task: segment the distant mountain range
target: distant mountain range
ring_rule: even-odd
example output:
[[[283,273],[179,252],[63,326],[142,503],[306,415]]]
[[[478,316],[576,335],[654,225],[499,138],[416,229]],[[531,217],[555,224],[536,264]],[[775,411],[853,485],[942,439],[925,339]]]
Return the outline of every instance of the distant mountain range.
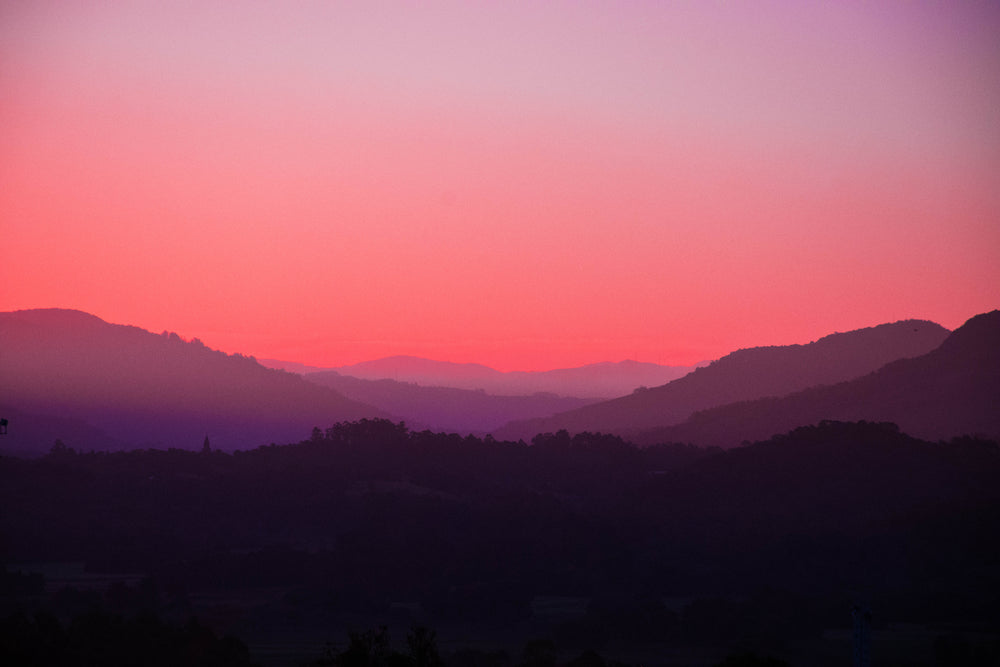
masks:
[[[564,429],[572,433],[587,431],[626,434],[680,423],[697,411],[730,403],[786,394],[819,385],[833,384],[862,376],[898,359],[922,355],[939,346],[949,334],[948,330],[932,322],[917,320],[909,320],[843,333],[835,333],[808,344],[751,348],[736,351],[667,384],[546,418],[511,423],[493,433],[499,439],[529,438],[540,432],[553,432]]]
[[[769,398],[726,405],[699,412],[678,425],[629,434],[636,443],[681,441],[704,445],[731,446],[745,440],[759,440],[795,427],[825,420],[854,421],[860,420],[894,422],[908,434],[928,440],[945,439],[966,434],[1000,438],[1000,311],[992,311],[972,318],[946,338],[939,347],[919,357],[898,360],[860,378],[828,386],[815,387],[778,398]]]
[[[308,381],[332,388],[354,400],[369,404],[404,419],[411,429],[470,434],[486,434],[512,420],[546,416],[583,406],[596,400],[561,396],[550,393],[537,393],[527,396],[496,396],[486,392],[448,387],[431,387],[385,379],[368,380],[342,375],[336,371],[310,372],[302,376]]]
[[[135,327],[111,324],[80,311],[49,309],[0,313],[0,415],[10,420],[9,433],[0,440],[1,453],[43,453],[59,438],[76,449],[115,449],[141,446],[199,448],[207,434],[212,447],[230,450],[303,440],[315,428],[363,418],[405,419],[412,428],[478,434],[491,431],[497,439],[530,440],[540,432],[610,432],[642,444],[681,442],[729,447],[825,420],[894,422],[916,437],[936,439],[971,433],[1000,436],[1000,310],[977,316],[952,333],[932,322],[909,320],[825,337],[808,344],[740,350],[682,376],[689,369],[623,362],[536,373],[505,373],[476,364],[453,364],[410,357],[394,357],[330,371],[299,374],[266,368],[250,357],[226,354],[166,332],[158,335]],[[610,400],[558,396],[572,387],[605,391],[672,375],[672,381]],[[356,378],[346,371],[369,376],[391,374],[399,380]],[[446,382],[468,388],[436,386]]]
[[[393,356],[330,369],[341,375],[370,380],[387,379],[429,387],[446,387],[482,391],[499,396],[527,396],[538,393],[545,393],[584,398],[611,398],[629,394],[638,387],[659,385],[684,376],[698,366],[669,366],[629,360],[618,362],[601,362],[580,367],[545,371],[519,371],[503,372],[480,364],[445,362],[410,356]],[[308,373],[310,368],[296,363],[268,360],[263,363],[295,372]]]
[[[136,327],[110,324],[92,315],[73,310],[49,309],[0,313],[0,413],[11,421],[0,445],[8,451],[46,451],[53,445],[54,426],[60,418],[69,434],[60,436],[67,446],[94,449],[117,445],[198,448],[208,435],[211,446],[225,449],[246,448],[274,442],[293,442],[307,437],[314,426],[324,428],[336,422],[371,417],[388,417],[387,413],[347,398],[332,389],[307,382],[298,375],[265,368],[251,358],[211,350],[196,340],[187,343],[175,334],[154,334]]]

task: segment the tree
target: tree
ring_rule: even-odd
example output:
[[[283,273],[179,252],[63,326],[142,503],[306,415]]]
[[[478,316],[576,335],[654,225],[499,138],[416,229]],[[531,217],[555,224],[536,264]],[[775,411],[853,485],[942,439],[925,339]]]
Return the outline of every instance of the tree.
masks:
[[[436,633],[432,630],[422,626],[413,627],[407,638],[411,659],[415,667],[442,667],[443,663],[436,645]]]
[[[336,656],[336,664],[340,667],[384,667],[390,654],[390,644],[388,630],[384,625],[377,630],[368,630],[364,632],[349,632],[349,645],[345,651]]]
[[[75,455],[76,453],[75,449],[69,447],[60,439],[56,439],[49,452],[50,456],[59,457]]]

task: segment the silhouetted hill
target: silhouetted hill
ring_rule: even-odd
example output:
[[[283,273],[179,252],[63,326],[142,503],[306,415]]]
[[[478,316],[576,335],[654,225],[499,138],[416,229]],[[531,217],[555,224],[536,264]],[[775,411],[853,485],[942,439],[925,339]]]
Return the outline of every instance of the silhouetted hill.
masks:
[[[623,433],[680,423],[696,411],[733,402],[787,394],[813,386],[839,382],[861,376],[897,359],[921,355],[937,347],[948,335],[948,330],[930,321],[908,320],[844,333],[835,333],[808,344],[751,348],[739,350],[668,384],[544,419],[511,423],[494,433],[499,438],[529,438],[536,433],[565,429],[571,432],[594,431]]]
[[[405,355],[397,355],[340,367],[332,368],[341,374],[362,379],[391,379],[403,382],[411,382],[428,386],[449,386],[470,389],[485,388],[477,383],[500,377],[501,372],[481,364],[445,362]]]
[[[484,434],[512,420],[546,416],[592,403],[595,399],[585,399],[540,393],[528,396],[495,396],[484,392],[446,387],[428,387],[391,380],[366,380],[342,375],[335,371],[323,371],[304,374],[305,380],[330,387],[354,400],[377,407],[404,420],[410,427],[448,432]]]
[[[110,324],[80,311],[49,309],[0,313],[0,370],[4,405],[32,414],[81,419],[122,443],[190,448],[200,447],[207,433],[213,446],[229,449],[297,439],[314,427],[342,420],[383,415],[377,409],[349,400],[331,389],[306,382],[298,375],[264,368],[251,358],[214,351],[196,340],[185,342],[175,334],[154,334],[136,327]],[[10,423],[8,438],[17,433],[22,445],[45,451],[53,444],[47,429],[28,434],[16,420]],[[78,446],[69,434],[62,438],[69,447]]]
[[[826,584],[814,578],[810,586],[850,587],[911,586],[941,575],[943,552],[953,569],[995,561],[997,537],[985,534],[982,511],[996,517],[1000,493],[995,476],[1000,473],[1000,453],[995,442],[961,438],[948,443],[932,443],[909,436],[892,423],[826,421],[696,461],[681,471],[659,477],[636,493],[637,521],[656,522],[665,540],[702,542],[706,580],[737,587],[741,578],[760,571],[780,572],[783,584],[795,587],[799,576],[817,577],[816,562],[825,561]],[[987,572],[960,574],[972,582]],[[951,528],[964,535],[944,537]],[[732,548],[743,554],[734,560]]]
[[[297,362],[284,361],[275,359],[257,358],[258,363],[267,368],[287,371],[301,374],[331,370],[325,367],[313,366]]]
[[[973,317],[950,335],[938,348],[920,357],[898,360],[864,377],[830,386],[817,387],[780,398],[771,398],[722,406],[697,413],[685,422],[668,428],[651,430],[636,436],[637,442],[655,442],[663,439],[730,447],[744,440],[757,440],[802,425],[816,423],[824,419],[848,421],[862,420],[895,422],[905,431],[921,438],[935,440],[966,434],[982,434],[994,438],[1000,435],[1000,310]]]
[[[624,396],[641,387],[657,386],[685,376],[704,363],[693,366],[668,366],[632,360],[624,360],[619,362],[601,362],[574,368],[535,372],[511,372],[506,375],[519,386],[557,393],[610,398]]]
[[[574,597],[586,605],[585,617],[565,620],[556,636],[560,641],[635,640],[716,646],[738,640],[758,645],[819,637],[824,628],[849,626],[851,598],[860,590],[877,601],[879,621],[989,629],[996,627],[1000,452],[996,442],[964,438],[946,443],[921,442],[890,424],[826,422],[723,453],[676,445],[638,449],[611,435],[549,433],[527,444],[412,431],[384,420],[336,424],[298,444],[259,448],[234,454],[152,450],[93,455],[58,452],[32,461],[0,456],[0,563],[82,562],[89,572],[145,572],[194,604],[209,591],[214,607],[224,591],[227,625],[253,636],[278,628],[326,634],[334,623],[464,623],[479,638],[485,626],[550,632],[531,604],[542,596]],[[662,598],[689,600],[667,614]]]
[[[107,451],[125,449],[127,444],[108,436],[105,432],[82,419],[30,413],[17,409],[6,403],[0,404],[0,416],[9,420],[10,424],[7,434],[0,437],[0,455],[9,455],[27,457],[37,456],[49,451],[57,439],[66,443],[71,443],[74,448],[80,451]]]
[[[530,395],[538,393],[553,393],[558,395],[588,398],[610,398],[628,394],[638,387],[658,385],[684,376],[695,367],[666,366],[629,360],[618,362],[603,362],[573,368],[544,371],[520,371],[502,372],[480,364],[443,362],[408,356],[395,356],[332,369],[341,374],[362,379],[388,379],[428,386],[481,390],[496,395]]]

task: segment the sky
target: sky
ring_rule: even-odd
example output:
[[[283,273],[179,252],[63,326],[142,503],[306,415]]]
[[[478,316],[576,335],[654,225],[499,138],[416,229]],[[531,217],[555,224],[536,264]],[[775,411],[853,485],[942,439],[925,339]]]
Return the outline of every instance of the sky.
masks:
[[[1000,4],[988,2],[294,2],[0,2],[0,310],[45,307],[77,308],[113,322],[176,332],[222,350],[330,367],[396,354],[485,363],[503,370],[537,370],[627,359],[685,366],[749,346],[808,342],[827,334],[909,318],[931,319],[951,329],[1000,303]]]

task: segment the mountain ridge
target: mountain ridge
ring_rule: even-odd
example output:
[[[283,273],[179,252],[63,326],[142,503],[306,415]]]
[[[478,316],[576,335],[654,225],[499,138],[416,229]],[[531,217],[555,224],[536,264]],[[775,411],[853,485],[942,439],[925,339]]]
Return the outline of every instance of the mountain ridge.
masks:
[[[948,330],[935,323],[921,320],[903,320],[847,332],[831,334],[806,344],[745,348],[733,352],[667,384],[543,419],[510,423],[493,434],[499,438],[530,437],[534,433],[565,429],[571,432],[596,431],[617,433],[632,432],[680,423],[699,410],[738,401],[787,394],[813,386],[835,383],[863,375],[899,358],[922,354],[940,345],[948,335]]]
[[[794,428],[823,420],[850,421],[862,420],[892,422],[913,436],[930,440],[944,439],[964,435],[1000,436],[1000,334],[1000,310],[974,316],[953,332],[936,348],[921,356],[896,360],[864,376],[836,384],[809,388],[780,397],[770,397],[718,406],[697,412],[680,424],[645,430],[637,429],[628,435],[638,443],[645,444],[666,440],[730,447],[744,440],[758,440]]]
[[[251,357],[212,350],[196,339],[185,341],[173,333],[154,334],[138,327],[109,323],[85,312],[65,309],[37,309],[0,313],[0,374],[4,386],[3,405],[31,414],[82,419],[115,440],[134,445],[198,447],[206,435],[218,446],[229,449],[301,438],[314,426],[326,427],[339,420],[389,416],[378,409],[349,400],[332,389],[311,384],[295,374],[264,368]],[[52,442],[20,442],[21,448],[47,448]],[[21,431],[18,437],[32,438]]]
[[[545,416],[584,405],[597,400],[560,396],[550,393],[538,393],[531,395],[498,396],[479,390],[472,390],[449,387],[430,387],[387,379],[368,380],[340,374],[333,370],[308,373],[303,376],[307,381],[331,387],[349,398],[374,406],[405,420],[407,425],[413,428],[455,433],[483,435],[513,419]]]
[[[471,390],[482,390],[494,395],[531,395],[541,392],[581,398],[610,398],[627,394],[642,385],[661,384],[686,375],[698,366],[668,366],[631,360],[598,362],[577,367],[552,369],[544,371],[500,371],[482,364],[441,361],[406,355],[397,355],[329,369],[348,376],[369,380],[389,379],[429,387],[448,387]]]

